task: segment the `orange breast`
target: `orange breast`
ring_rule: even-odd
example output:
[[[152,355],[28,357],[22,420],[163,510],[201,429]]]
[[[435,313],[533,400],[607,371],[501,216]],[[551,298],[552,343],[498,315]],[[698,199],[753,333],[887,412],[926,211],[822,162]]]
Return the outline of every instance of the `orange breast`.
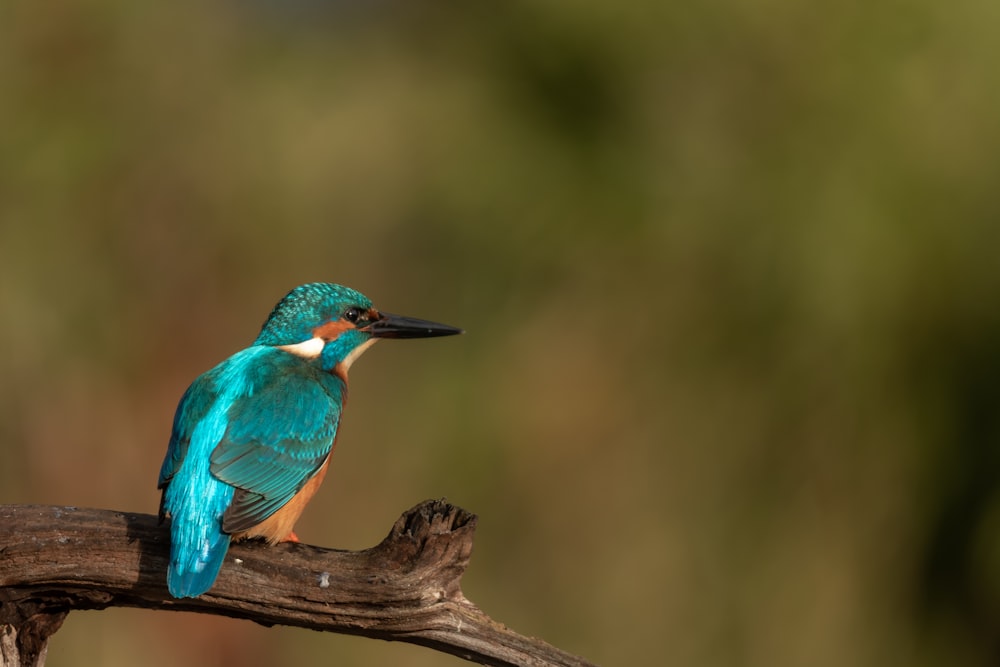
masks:
[[[234,540],[256,537],[263,537],[270,543],[274,543],[288,540],[289,535],[293,532],[294,526],[306,506],[318,489],[324,479],[330,460],[329,455],[316,473],[305,485],[302,489],[283,506],[263,522],[244,532],[233,535]]]

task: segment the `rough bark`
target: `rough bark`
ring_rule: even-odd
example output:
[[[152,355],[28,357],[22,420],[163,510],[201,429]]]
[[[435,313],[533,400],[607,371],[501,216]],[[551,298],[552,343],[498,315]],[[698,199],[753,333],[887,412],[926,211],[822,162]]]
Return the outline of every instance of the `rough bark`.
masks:
[[[460,584],[470,556],[477,517],[443,501],[426,501],[401,515],[384,541],[370,549],[354,552],[287,543],[272,546],[251,542],[233,544],[217,582],[209,592],[195,599],[174,600],[166,590],[165,575],[169,554],[169,533],[154,516],[93,509],[29,505],[0,505],[0,667],[43,666],[48,641],[70,611],[118,606],[218,614],[269,625],[277,624],[414,643],[488,665],[584,666],[592,664],[539,640],[519,635],[489,617],[463,596]]]

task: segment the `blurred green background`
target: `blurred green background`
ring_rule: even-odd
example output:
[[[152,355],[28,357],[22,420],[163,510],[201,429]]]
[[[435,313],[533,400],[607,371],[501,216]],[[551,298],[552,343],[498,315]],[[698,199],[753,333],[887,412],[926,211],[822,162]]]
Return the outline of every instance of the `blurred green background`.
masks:
[[[1000,4],[973,0],[897,2],[544,2],[342,1],[163,3],[56,0],[0,7],[0,502],[66,504],[155,513],[155,483],[177,399],[195,376],[251,341],[274,303],[291,287],[309,281],[339,281],[363,291],[384,309],[461,325],[469,333],[458,339],[380,345],[353,368],[351,401],[330,475],[297,528],[304,542],[357,549],[379,542],[400,513],[423,499],[443,496],[481,516],[464,592],[497,620],[601,664],[714,666],[991,665],[1000,663],[1000,94]],[[51,645],[49,665],[459,665],[462,661],[418,647],[194,615],[111,610],[72,614]]]

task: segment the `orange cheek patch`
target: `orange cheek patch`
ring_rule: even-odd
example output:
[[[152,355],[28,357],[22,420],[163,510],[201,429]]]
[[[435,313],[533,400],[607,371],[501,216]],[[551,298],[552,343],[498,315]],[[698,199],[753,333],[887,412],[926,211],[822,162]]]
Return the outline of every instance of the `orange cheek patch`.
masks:
[[[343,320],[339,319],[324,324],[318,327],[313,330],[313,336],[321,338],[325,340],[334,340],[344,331],[355,328],[354,324]]]

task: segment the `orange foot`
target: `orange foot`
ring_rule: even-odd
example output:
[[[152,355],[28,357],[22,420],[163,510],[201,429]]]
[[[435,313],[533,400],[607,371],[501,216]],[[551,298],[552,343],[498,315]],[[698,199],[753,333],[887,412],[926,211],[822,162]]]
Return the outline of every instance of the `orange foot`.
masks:
[[[299,543],[301,542],[293,530],[284,538],[279,541],[284,542],[288,542]]]

